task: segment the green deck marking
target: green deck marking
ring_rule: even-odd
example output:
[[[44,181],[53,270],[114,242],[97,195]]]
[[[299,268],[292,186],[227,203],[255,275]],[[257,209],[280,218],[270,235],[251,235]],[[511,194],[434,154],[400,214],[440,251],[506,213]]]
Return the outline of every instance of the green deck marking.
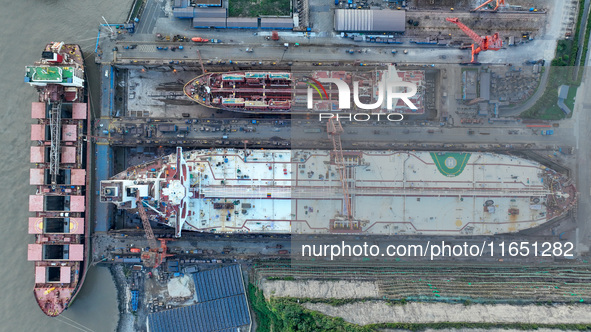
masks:
[[[45,82],[66,83],[68,79],[74,77],[74,67],[44,66],[27,66],[26,76],[28,76],[31,82]]]
[[[289,78],[289,74],[287,73],[270,73],[269,76],[271,78],[278,78],[287,79]]]
[[[35,72],[33,75],[34,80],[45,81],[49,81],[58,82],[62,80],[59,68],[53,67],[36,67],[38,68],[34,68]]]
[[[264,78],[266,75],[266,73],[247,72],[246,72],[245,75],[246,78]]]
[[[222,75],[222,80],[243,80],[244,78],[244,76],[240,75],[233,75],[229,74],[231,75]]]
[[[457,176],[462,173],[470,158],[471,154],[469,153],[437,153],[431,152],[430,154],[436,166],[440,173],[444,175],[449,177],[453,177]]]

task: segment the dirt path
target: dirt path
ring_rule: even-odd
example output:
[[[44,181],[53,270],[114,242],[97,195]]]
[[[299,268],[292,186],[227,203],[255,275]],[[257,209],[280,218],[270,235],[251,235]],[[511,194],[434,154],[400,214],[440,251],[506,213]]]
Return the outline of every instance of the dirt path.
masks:
[[[474,304],[466,306],[461,304],[423,303],[410,303],[403,305],[390,305],[380,301],[373,301],[369,302],[356,303],[339,306],[317,303],[305,303],[304,307],[332,316],[338,316],[351,323],[362,325],[377,323],[397,322],[402,323],[458,322],[482,323],[480,322],[503,323],[567,324],[591,323],[590,306],[585,304],[575,305],[555,305],[551,306],[529,305],[520,306],[512,305],[484,305]]]
[[[326,281],[310,280],[295,282],[291,281],[275,280],[271,281],[267,280],[262,280],[260,286],[266,298],[273,296],[277,297],[320,298],[354,299],[365,298],[375,298],[379,296],[377,283],[372,281]]]

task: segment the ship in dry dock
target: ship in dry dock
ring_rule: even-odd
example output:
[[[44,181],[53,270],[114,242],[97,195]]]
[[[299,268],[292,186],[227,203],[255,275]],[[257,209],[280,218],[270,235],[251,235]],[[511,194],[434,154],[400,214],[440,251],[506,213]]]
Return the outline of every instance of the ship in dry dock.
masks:
[[[401,235],[489,235],[516,232],[538,226],[563,215],[575,204],[577,193],[571,179],[535,161],[508,155],[478,152],[342,151],[342,160],[334,151],[318,150],[262,150],[218,149],[184,151],[178,147],[176,154],[162,157],[151,162],[132,167],[108,180],[101,181],[100,198],[102,202],[115,204],[117,208],[135,212],[139,203],[144,206],[151,221],[173,228],[177,237],[184,231],[312,234],[351,233]]]
[[[30,171],[30,184],[37,188],[36,194],[29,197],[29,210],[33,215],[28,222],[28,231],[35,236],[35,242],[28,245],[28,260],[34,262],[35,281],[33,294],[41,310],[48,316],[58,316],[71,304],[80,289],[85,277],[89,246],[87,239],[89,233],[86,209],[87,205],[87,159],[88,143],[85,138],[88,128],[88,110],[85,94],[85,78],[82,52],[79,45],[57,42],[48,44],[42,52],[41,60],[32,65],[26,67],[24,81],[37,88],[40,100],[32,103],[32,118],[37,122],[31,126],[31,141],[30,160],[34,167]]]
[[[339,110],[338,88],[334,84],[320,83],[324,79],[330,79],[344,81],[350,88],[357,84],[358,88],[356,98],[365,105],[375,105],[372,109],[372,113],[388,113],[419,114],[424,113],[425,72],[421,70],[397,70],[392,64],[385,69],[379,69],[359,71],[344,71],[318,70],[307,74],[282,71],[241,71],[218,73],[207,73],[190,80],[183,88],[185,95],[202,106],[230,111],[245,113],[268,114],[293,114],[315,112],[327,112]],[[399,81],[411,83],[417,87],[417,93],[408,99],[417,107],[413,110],[401,99],[395,100],[389,110],[387,99],[380,97],[380,87],[383,83]],[[316,94],[309,106],[307,97],[310,92]],[[353,87],[349,93],[354,94]]]

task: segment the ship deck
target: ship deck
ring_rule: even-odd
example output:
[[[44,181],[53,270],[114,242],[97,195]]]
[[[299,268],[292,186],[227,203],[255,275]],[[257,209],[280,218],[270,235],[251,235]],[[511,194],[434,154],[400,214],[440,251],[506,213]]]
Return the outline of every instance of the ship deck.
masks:
[[[421,114],[425,112],[424,100],[425,82],[425,72],[421,70],[414,70],[398,71],[392,66],[385,70],[351,72],[339,70],[335,71],[315,71],[311,73],[300,73],[266,72],[265,75],[276,75],[283,80],[274,83],[263,79],[261,75],[249,72],[210,73],[199,76],[188,82],[183,89],[186,96],[201,105],[208,107],[246,113],[283,113],[287,112],[295,114],[314,112],[321,112],[344,111],[339,109],[339,91],[336,85],[328,83],[320,84],[323,79],[340,79],[350,87],[351,98],[354,92],[354,82],[359,85],[358,97],[362,104],[374,104],[379,98],[379,94],[386,94],[386,91],[380,91],[379,87],[382,82],[400,81],[414,83],[417,87],[417,93],[409,99],[418,109],[411,109],[400,99],[393,100],[391,109],[387,109],[387,98],[383,98],[382,103],[371,110],[372,113],[388,113]],[[307,100],[307,95],[313,91],[312,105],[308,109]],[[268,103],[262,101],[274,100],[275,104]],[[265,83],[253,82],[257,80]],[[288,108],[284,105],[289,102]]]
[[[184,153],[184,157],[190,170],[193,198],[189,199],[188,211],[184,229],[223,232],[329,233],[354,231],[370,234],[445,234],[469,235],[509,233],[537,226],[561,214],[573,204],[576,194],[573,187],[567,184],[564,177],[535,162],[511,156],[483,153],[441,153],[376,151],[372,152],[344,151],[347,177],[347,189],[351,202],[351,212],[356,227],[343,217],[346,204],[338,171],[330,152],[305,150],[281,151],[252,150],[245,155],[243,150],[225,150],[201,150]],[[146,179],[145,170],[155,166],[151,164],[135,169],[131,178],[128,171],[124,177],[129,180]],[[176,163],[174,156],[168,163]]]
[[[88,262],[89,247],[84,235],[88,232],[88,223],[86,211],[88,200],[86,195],[89,142],[85,138],[89,125],[88,106],[85,102],[83,57],[79,46],[73,44],[53,43],[47,45],[42,55],[43,59],[26,70],[25,82],[38,87],[40,102],[32,102],[31,115],[37,122],[31,125],[31,163],[36,164],[30,171],[30,184],[37,187],[37,194],[29,196],[29,211],[35,215],[29,218],[29,234],[35,234],[35,243],[28,245],[28,260],[35,263],[35,279],[34,296],[41,310],[48,316],[57,316],[71,304],[85,277],[86,268],[84,262]]]

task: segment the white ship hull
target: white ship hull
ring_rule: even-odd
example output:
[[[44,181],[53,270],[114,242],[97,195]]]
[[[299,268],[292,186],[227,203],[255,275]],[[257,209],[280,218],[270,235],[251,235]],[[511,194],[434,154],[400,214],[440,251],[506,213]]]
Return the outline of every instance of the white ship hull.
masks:
[[[214,232],[292,233],[296,234],[329,233],[468,235],[488,235],[514,232],[538,226],[565,213],[574,203],[576,195],[575,189],[566,177],[533,161],[511,156],[487,153],[448,153],[373,151],[344,151],[347,191],[351,198],[352,221],[348,219],[339,174],[330,151],[310,150],[257,150],[247,151],[230,149],[183,151],[179,148],[176,155],[130,169],[101,184],[101,196],[104,202],[110,201],[125,209],[135,209],[135,194],[112,197],[104,194],[105,188],[116,188],[124,194],[126,188],[138,188],[153,219],[176,229],[177,237],[184,230]]]

